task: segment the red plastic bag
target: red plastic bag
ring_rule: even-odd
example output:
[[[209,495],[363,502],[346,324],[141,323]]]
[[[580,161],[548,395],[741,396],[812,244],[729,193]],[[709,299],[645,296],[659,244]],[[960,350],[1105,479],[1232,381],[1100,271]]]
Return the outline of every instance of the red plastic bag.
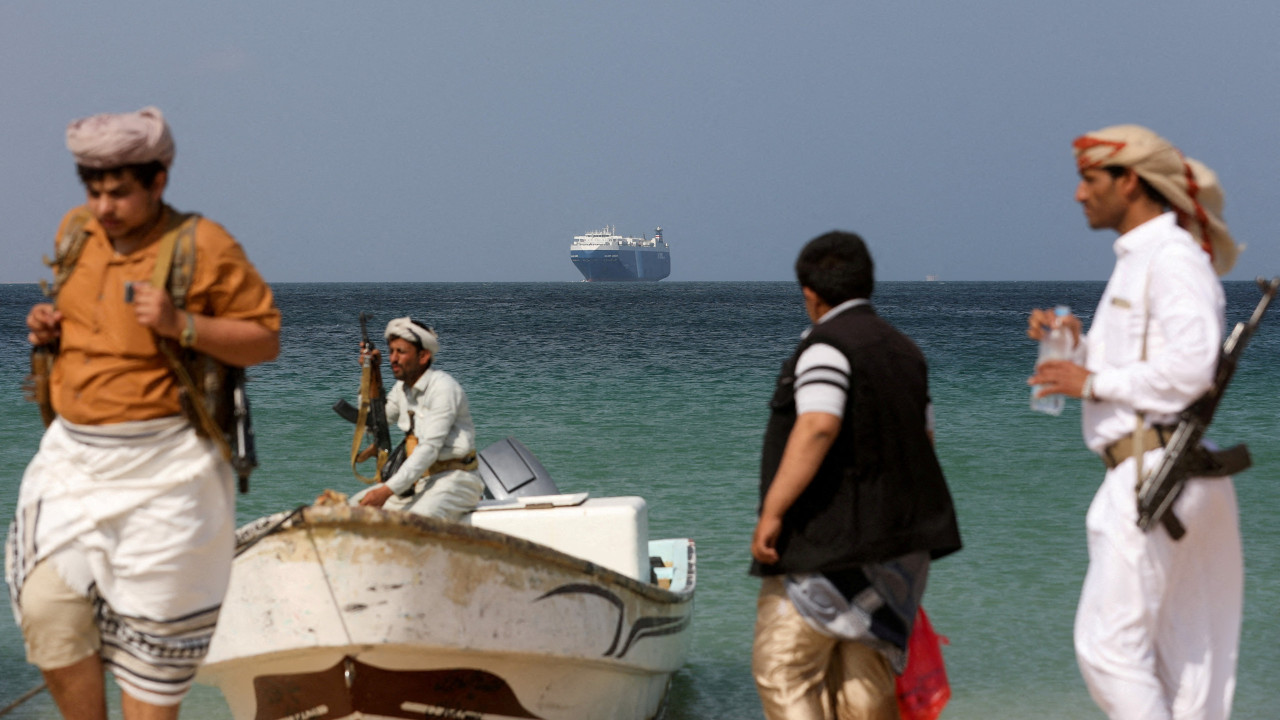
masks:
[[[941,649],[941,644],[950,644],[946,638],[935,633],[922,607],[917,612],[912,633],[908,642],[908,662],[904,672],[895,679],[901,720],[936,720],[950,698],[951,693]]]

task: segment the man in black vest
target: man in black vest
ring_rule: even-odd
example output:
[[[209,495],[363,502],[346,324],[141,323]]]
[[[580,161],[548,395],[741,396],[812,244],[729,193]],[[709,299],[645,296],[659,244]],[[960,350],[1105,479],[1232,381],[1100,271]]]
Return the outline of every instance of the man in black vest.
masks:
[[[763,577],[755,631],[753,673],[767,719],[898,719],[894,676],[905,668],[907,642],[926,583],[929,561],[960,549],[961,543],[951,497],[932,446],[932,418],[925,358],[912,341],[876,315],[869,302],[874,283],[873,262],[860,236],[835,230],[810,241],[798,256],[796,270],[808,314],[813,323],[780,373],[771,404],[762,460],[760,516],[752,539],[752,574]]]

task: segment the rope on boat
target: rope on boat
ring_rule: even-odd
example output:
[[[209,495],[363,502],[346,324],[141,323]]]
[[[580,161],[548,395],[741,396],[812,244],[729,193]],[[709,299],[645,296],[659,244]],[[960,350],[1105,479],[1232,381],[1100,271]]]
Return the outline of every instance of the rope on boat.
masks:
[[[236,532],[236,548],[233,556],[237,557],[249,549],[263,538],[278,531],[281,527],[295,518],[300,517],[302,513],[309,505],[303,504],[290,511],[285,511],[261,518],[240,528]]]
[[[0,709],[0,717],[7,715],[24,703],[34,697],[47,688],[46,683],[42,683],[26,692],[8,705]]]

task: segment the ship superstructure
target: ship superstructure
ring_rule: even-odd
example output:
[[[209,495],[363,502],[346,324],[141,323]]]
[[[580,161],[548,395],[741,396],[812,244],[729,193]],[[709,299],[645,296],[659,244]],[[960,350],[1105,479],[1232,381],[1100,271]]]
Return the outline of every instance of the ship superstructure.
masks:
[[[571,260],[587,281],[656,281],[666,278],[670,273],[670,246],[662,239],[662,227],[656,227],[654,237],[627,237],[617,234],[615,228],[609,227],[574,237],[570,250]]]

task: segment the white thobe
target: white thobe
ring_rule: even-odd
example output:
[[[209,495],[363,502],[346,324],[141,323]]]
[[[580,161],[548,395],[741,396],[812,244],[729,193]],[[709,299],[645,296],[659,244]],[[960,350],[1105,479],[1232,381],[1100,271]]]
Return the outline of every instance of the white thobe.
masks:
[[[399,495],[412,488],[414,493],[406,498],[392,497],[384,507],[453,520],[474,509],[483,494],[483,482],[475,471],[453,470],[425,476],[432,464],[440,460],[462,459],[475,451],[475,432],[466,394],[460,384],[446,372],[429,368],[410,386],[399,380],[388,393],[386,407],[388,422],[395,422],[402,431],[414,433],[418,445],[385,484]]]
[[[1112,720],[1224,720],[1230,715],[1242,611],[1243,565],[1235,495],[1230,478],[1190,479],[1172,510],[1188,529],[1181,541],[1172,540],[1162,526],[1144,534],[1136,525],[1136,461],[1132,457],[1107,473],[1086,517],[1090,561],[1075,622],[1075,645],[1081,671],[1094,699]],[[1082,421],[1085,443],[1096,452],[1134,431],[1137,413],[1145,413],[1146,425],[1175,423],[1177,414],[1211,386],[1224,328],[1224,294],[1207,255],[1168,213],[1127,232],[1115,241],[1116,265],[1080,351],[1087,368],[1094,373],[1094,393],[1101,400],[1084,403]],[[1158,448],[1145,453],[1142,468],[1150,473],[1165,452]]]

